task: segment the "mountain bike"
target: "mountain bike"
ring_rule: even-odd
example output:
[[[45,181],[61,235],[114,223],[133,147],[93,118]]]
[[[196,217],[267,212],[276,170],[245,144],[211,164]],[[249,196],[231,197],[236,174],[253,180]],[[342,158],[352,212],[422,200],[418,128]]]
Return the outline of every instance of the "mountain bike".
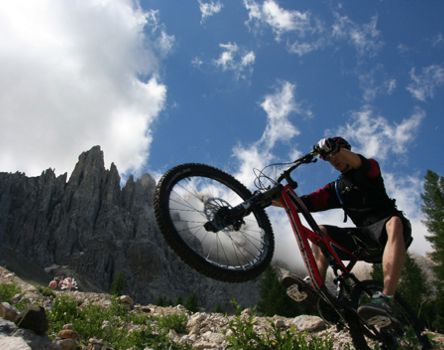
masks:
[[[291,173],[302,165],[316,162],[318,155],[314,150],[291,163],[287,163],[287,168],[274,179],[260,172],[256,179],[258,190],[253,193],[230,174],[209,165],[193,163],[178,165],[164,174],[159,181],[155,191],[154,206],[157,223],[168,244],[183,261],[199,272],[211,278],[227,282],[241,282],[257,278],[271,262],[274,249],[274,234],[265,208],[269,207],[273,201],[278,201],[287,213],[310,279],[310,293],[314,293],[322,305],[339,325],[349,330],[355,349],[368,349],[377,343],[383,349],[432,349],[431,344],[424,332],[425,325],[411,310],[398,293],[394,297],[392,308],[397,324],[390,326],[375,326],[360,318],[357,312],[359,305],[367,302],[375,292],[382,291],[382,285],[372,280],[361,281],[350,271],[361,258],[359,252],[350,252],[322,231],[296,192],[297,184]],[[318,245],[334,271],[336,290],[332,291],[326,285],[319,272],[311,246]],[[366,251],[365,242],[361,242],[362,251]],[[301,217],[306,218],[304,225]]]

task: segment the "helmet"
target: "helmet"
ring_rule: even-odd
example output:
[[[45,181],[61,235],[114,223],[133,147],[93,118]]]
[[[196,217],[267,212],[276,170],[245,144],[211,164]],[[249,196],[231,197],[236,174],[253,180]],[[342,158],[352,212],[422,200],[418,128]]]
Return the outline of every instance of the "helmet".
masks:
[[[351,146],[344,138],[337,136],[338,137],[325,138],[321,139],[314,147],[314,150],[319,154],[322,159],[326,159],[328,156],[336,154],[340,149],[341,148],[345,148],[349,150],[351,150]]]
[[[349,150],[351,150],[351,146],[348,141],[347,141],[343,138],[339,136],[335,137],[329,139],[340,148],[345,148]]]

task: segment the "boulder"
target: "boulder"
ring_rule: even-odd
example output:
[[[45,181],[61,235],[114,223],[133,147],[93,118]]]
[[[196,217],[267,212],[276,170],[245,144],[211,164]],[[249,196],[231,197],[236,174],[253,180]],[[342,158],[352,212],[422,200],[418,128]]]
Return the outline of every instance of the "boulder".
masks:
[[[5,319],[6,320],[14,322],[18,319],[19,315],[19,314],[18,310],[6,302],[2,302],[1,304],[0,302],[0,317]]]
[[[27,329],[34,331],[37,335],[45,335],[48,329],[48,321],[46,315],[45,309],[40,306],[31,305],[21,314],[16,321],[17,327]]]

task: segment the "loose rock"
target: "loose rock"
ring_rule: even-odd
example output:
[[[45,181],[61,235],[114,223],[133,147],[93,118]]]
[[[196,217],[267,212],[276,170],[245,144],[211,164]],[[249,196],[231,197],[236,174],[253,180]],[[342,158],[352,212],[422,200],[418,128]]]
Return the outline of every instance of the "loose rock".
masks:
[[[326,324],[324,320],[319,317],[315,316],[314,316],[300,315],[302,316],[297,316],[292,322],[292,324],[294,324],[298,330],[302,331],[313,332],[317,332],[325,329],[326,328]]]
[[[0,304],[0,317],[1,317],[9,321],[15,322],[18,318],[19,317],[19,313],[17,309],[12,306],[8,303],[7,302],[3,302],[1,303]]]
[[[76,350],[80,348],[80,344],[78,340],[74,339],[67,338],[67,339],[58,340],[57,343],[61,348],[63,350]]]

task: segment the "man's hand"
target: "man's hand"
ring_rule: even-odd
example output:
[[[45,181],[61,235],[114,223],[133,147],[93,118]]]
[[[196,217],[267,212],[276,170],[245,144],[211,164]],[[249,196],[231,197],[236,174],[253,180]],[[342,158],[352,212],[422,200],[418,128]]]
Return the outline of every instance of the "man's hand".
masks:
[[[324,159],[330,155],[335,153],[339,150],[339,146],[333,139],[329,138],[322,138],[313,148],[315,152],[316,152]]]

